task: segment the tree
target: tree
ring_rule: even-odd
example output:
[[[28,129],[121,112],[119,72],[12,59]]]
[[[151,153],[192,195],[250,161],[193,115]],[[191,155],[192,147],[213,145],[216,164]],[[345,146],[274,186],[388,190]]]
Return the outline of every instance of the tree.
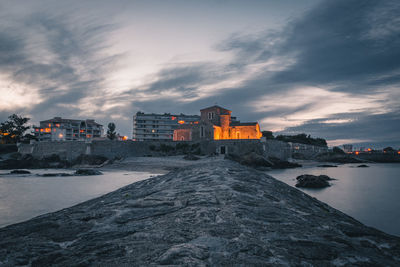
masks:
[[[24,134],[30,127],[31,126],[26,126],[26,123],[31,119],[29,118],[25,118],[14,114],[10,116],[9,116],[7,121],[1,123],[0,126],[0,136],[3,144],[4,143],[16,143],[20,141],[24,135]]]
[[[271,131],[262,131],[262,136],[266,138],[267,139],[274,139],[273,132]]]
[[[107,136],[108,139],[113,140],[115,139],[117,135],[115,129],[116,129],[116,125],[112,122],[111,121],[108,125]]]

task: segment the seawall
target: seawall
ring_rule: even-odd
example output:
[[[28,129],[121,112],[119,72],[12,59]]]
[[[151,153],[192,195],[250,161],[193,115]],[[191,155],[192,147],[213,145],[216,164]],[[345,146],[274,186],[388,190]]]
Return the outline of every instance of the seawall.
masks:
[[[197,147],[200,153],[205,154],[210,154],[214,153],[221,154],[232,153],[241,154],[245,154],[249,152],[254,152],[265,155],[266,157],[271,156],[286,160],[291,157],[291,146],[287,143],[274,140],[259,141],[261,140],[221,140],[211,141],[189,142],[168,142],[146,141],[141,142],[129,141],[124,141],[96,140],[89,143],[81,141],[39,142],[31,144],[19,144],[18,151],[22,154],[31,154],[38,159],[49,155],[56,154],[65,159],[72,160],[82,154],[95,155],[102,155],[109,158],[120,157],[149,156],[159,156],[168,153],[168,148],[173,148],[184,145]]]

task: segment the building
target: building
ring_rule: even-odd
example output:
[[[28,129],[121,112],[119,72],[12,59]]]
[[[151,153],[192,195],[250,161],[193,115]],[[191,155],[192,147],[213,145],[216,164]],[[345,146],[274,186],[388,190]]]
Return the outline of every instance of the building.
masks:
[[[154,141],[172,141],[174,131],[178,126],[183,125],[189,125],[199,123],[201,117],[197,115],[186,115],[182,114],[178,115],[172,115],[168,113],[160,114],[146,114],[142,112],[137,112],[133,117],[133,137],[132,137],[134,141],[145,141],[149,140]]]
[[[201,121],[195,124],[182,125],[174,131],[173,141],[178,141],[212,140],[221,140],[244,139],[260,139],[262,136],[258,122],[250,122],[242,123],[231,117],[231,111],[218,106],[214,106],[200,110],[201,114]]]
[[[41,121],[39,127],[34,126],[34,134],[38,141],[90,141],[96,138],[100,138],[103,134],[103,126],[90,119],[84,120],[68,119],[64,119],[60,117],[55,117],[52,119]]]
[[[353,149],[353,145],[351,144],[344,144],[343,147],[343,151],[347,153],[352,153]]]

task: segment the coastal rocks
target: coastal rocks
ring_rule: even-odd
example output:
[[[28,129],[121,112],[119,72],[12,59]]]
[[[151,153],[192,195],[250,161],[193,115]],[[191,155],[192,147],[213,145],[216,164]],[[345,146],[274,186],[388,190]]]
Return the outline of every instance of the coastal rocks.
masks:
[[[98,171],[99,170],[89,169],[77,169],[74,174],[77,175],[87,176],[94,175],[102,175],[102,172]]]
[[[320,154],[316,156],[316,160],[322,162],[345,163],[362,163],[363,161],[353,157],[353,156],[345,154],[341,154],[329,152],[327,153]]]
[[[268,157],[268,160],[273,163],[272,168],[275,169],[279,169],[294,168],[301,167],[303,166],[297,163],[290,162],[282,160],[281,160],[278,158],[272,157]]]
[[[72,161],[71,165],[100,165],[105,163],[108,159],[109,158],[99,155],[89,155],[81,154],[81,155],[76,158],[76,159]]]
[[[370,166],[363,164],[356,166],[359,168],[366,168]]]
[[[308,174],[303,174],[305,175],[301,175],[296,178],[297,182],[295,186],[297,187],[308,188],[322,188],[330,186],[329,182],[327,181],[333,180],[333,179],[326,175],[321,175],[317,176]]]
[[[188,160],[199,160],[200,158],[192,154],[188,154],[184,156],[183,159]]]
[[[254,152],[251,152],[243,155],[233,154],[231,153],[225,156],[226,159],[229,159],[237,162],[243,165],[249,166],[254,168],[261,169],[267,168],[278,169],[292,168],[301,167],[301,165],[299,164],[286,161],[280,159],[275,157],[268,157],[268,159],[264,158],[263,156],[258,154]]]
[[[365,225],[296,189],[276,180],[261,172],[227,160],[188,166],[164,175],[137,182],[103,196],[60,211],[40,216],[28,221],[0,228],[0,265],[9,266],[25,265],[38,266],[153,266],[163,264],[169,265],[222,266],[322,266],[398,266],[400,262],[400,238],[388,235]]]
[[[336,165],[323,164],[321,165],[316,166],[318,167],[322,167],[326,168],[339,167]]]
[[[47,177],[62,177],[73,176],[73,174],[67,173],[46,173],[42,174],[39,175],[39,174],[36,176]]]
[[[243,165],[249,166],[257,168],[258,167],[272,167],[273,165],[271,161],[266,160],[263,156],[258,154],[254,152],[252,152],[242,155],[240,155],[231,153],[226,155],[225,158],[230,160],[235,161]]]
[[[9,173],[12,174],[29,174],[32,172],[25,170],[13,170]]]

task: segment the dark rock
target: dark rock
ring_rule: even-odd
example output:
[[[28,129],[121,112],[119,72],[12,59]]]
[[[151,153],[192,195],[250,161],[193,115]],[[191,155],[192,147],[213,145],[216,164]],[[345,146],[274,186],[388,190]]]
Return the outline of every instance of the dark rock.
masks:
[[[325,153],[323,153],[316,156],[316,160],[322,162],[344,163],[362,163],[363,161],[353,157],[353,156],[345,154],[337,154],[329,152]]]
[[[322,188],[330,186],[329,182],[328,181],[333,179],[325,175],[321,175],[317,176],[313,175],[305,174],[297,177],[296,180],[297,180],[296,187],[309,188]]]
[[[108,160],[108,158],[100,155],[88,155],[82,154],[76,158],[72,163],[74,165],[100,165],[104,163]]]
[[[0,154],[6,154],[14,152],[17,152],[18,150],[18,148],[16,144],[0,144]]]
[[[272,168],[275,169],[279,169],[294,168],[301,167],[303,166],[297,163],[290,162],[283,160],[278,159],[280,158],[273,157],[269,157],[268,160],[273,163]]]
[[[12,174],[29,174],[32,172],[25,170],[13,170],[9,173]]]
[[[400,238],[388,235],[365,225],[294,188],[282,183],[259,171],[228,161],[220,161],[189,166],[164,175],[137,182],[103,196],[57,212],[40,216],[28,221],[0,228],[0,265],[11,266],[25,265],[40,266],[155,266],[161,264],[187,266],[364,266],[400,266]]]
[[[102,173],[100,171],[92,169],[78,169],[75,171],[75,175],[80,175],[84,176],[89,175],[101,175]]]
[[[226,159],[232,160],[237,162],[243,165],[254,167],[272,167],[273,164],[262,156],[254,152],[252,152],[242,155],[241,155],[230,153],[225,156]]]
[[[370,166],[363,164],[356,166],[359,168],[365,168]]]
[[[73,176],[73,174],[67,173],[45,173],[37,176],[46,177],[60,177]]]
[[[333,167],[339,167],[336,165],[322,164],[323,165],[318,165],[318,167],[323,167],[327,168],[330,167],[328,168]]]
[[[200,158],[192,154],[188,154],[184,156],[183,159],[188,160],[199,160]]]

